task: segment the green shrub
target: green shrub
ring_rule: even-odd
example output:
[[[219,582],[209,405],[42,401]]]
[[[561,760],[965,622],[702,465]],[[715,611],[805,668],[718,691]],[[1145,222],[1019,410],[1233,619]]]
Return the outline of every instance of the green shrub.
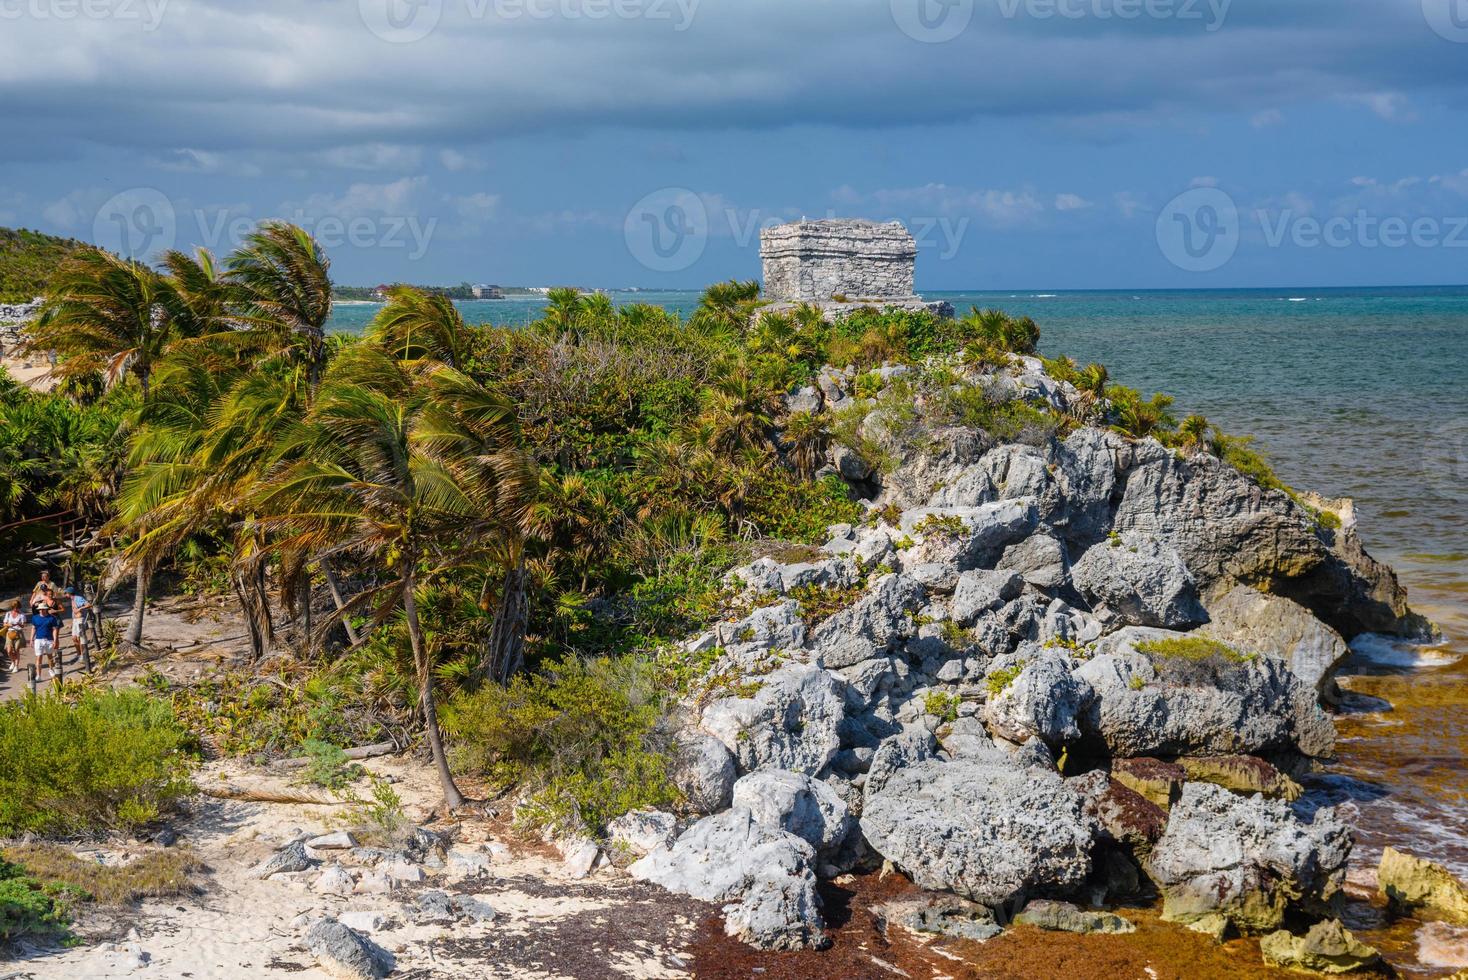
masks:
[[[935,690],[928,693],[924,699],[924,712],[938,719],[940,723],[950,723],[956,720],[958,716],[958,710],[961,700],[957,695]]]
[[[332,743],[316,739],[308,739],[302,743],[302,749],[307,761],[302,777],[307,783],[338,791],[361,775],[361,768],[350,762],[344,749]]]
[[[457,770],[482,776],[498,791],[522,790],[527,802],[516,815],[521,826],[563,832],[599,832],[610,819],[630,809],[671,804],[678,796],[668,777],[667,738],[660,730],[665,695],[655,663],[646,657],[630,656],[584,660],[569,656],[532,675],[518,675],[506,686],[488,685],[471,694],[462,694],[446,707],[445,726],[453,740],[453,757]]]
[[[71,702],[56,694],[30,697],[0,708],[0,835],[13,836],[28,832],[63,835],[113,829],[129,829],[155,819],[193,789],[189,777],[193,761],[188,751],[191,741],[167,701],[156,700],[137,688],[118,691],[87,691]]]
[[[94,902],[106,906],[124,906],[138,899],[188,894],[197,890],[192,875],[204,869],[204,865],[191,850],[182,847],[148,851],[126,864],[107,865],[79,857],[66,847],[54,844],[19,844],[0,852],[3,859],[21,866],[27,874],[53,893],[61,893],[78,900]]]
[[[357,837],[370,845],[382,847],[399,847],[405,842],[412,825],[406,814],[401,797],[386,779],[373,775],[370,781],[371,787],[370,798],[365,798],[348,787],[343,795],[350,806],[350,819]]]
[[[986,678],[986,687],[991,696],[998,696],[1009,687],[1024,669],[1024,663],[1021,662],[1013,666],[995,671]]]
[[[69,939],[70,902],[78,897],[71,889],[44,884],[28,874],[22,867],[0,859],[0,945],[8,945],[19,939]]]

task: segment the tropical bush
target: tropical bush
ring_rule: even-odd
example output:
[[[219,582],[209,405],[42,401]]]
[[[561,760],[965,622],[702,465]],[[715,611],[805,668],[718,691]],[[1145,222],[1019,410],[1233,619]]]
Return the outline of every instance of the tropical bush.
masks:
[[[116,691],[84,691],[71,701],[58,694],[35,695],[0,707],[0,836],[27,834],[67,835],[106,830],[128,830],[156,819],[192,790],[189,775],[192,768],[191,740],[169,705],[135,688]]]
[[[585,660],[568,656],[534,674],[519,674],[507,686],[488,685],[477,692],[459,696],[445,712],[445,725],[454,739],[456,768],[481,775],[499,792],[519,787],[526,799],[517,812],[518,824],[564,832],[598,833],[610,818],[635,808],[670,804],[678,795],[669,779],[666,735],[660,727],[667,690],[660,687],[655,663],[648,659],[632,656]]]

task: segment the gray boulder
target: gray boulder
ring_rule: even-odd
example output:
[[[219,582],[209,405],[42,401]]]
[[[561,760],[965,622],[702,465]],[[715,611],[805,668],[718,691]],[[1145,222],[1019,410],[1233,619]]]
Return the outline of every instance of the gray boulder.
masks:
[[[1065,891],[1079,887],[1090,873],[1094,823],[1083,814],[1081,797],[1067,789],[1056,772],[1035,768],[1018,769],[998,754],[987,757],[968,757],[948,762],[932,760],[899,771],[866,801],[860,824],[869,844],[926,889],[950,891],[993,908],[1036,892]]]
[[[1316,810],[1311,823],[1304,823],[1285,802],[1244,797],[1207,783],[1187,783],[1177,804],[1172,807],[1166,830],[1147,856],[1145,867],[1164,897],[1164,919],[1186,923],[1221,914],[1243,932],[1261,932],[1277,929],[1291,908],[1315,915],[1330,915],[1339,903],[1352,841],[1349,828],[1329,809]]]
[[[1069,663],[1062,656],[1050,655],[1028,663],[1010,683],[986,702],[983,711],[985,720],[993,734],[1015,743],[1022,743],[1034,735],[1053,747],[1078,738],[1081,733],[1078,721],[1091,697],[1090,684],[1072,674]]]
[[[654,851],[671,845],[676,836],[677,822],[672,814],[653,810],[640,810],[629,812],[610,821],[607,825],[607,852],[614,864],[625,865]]]
[[[794,650],[805,646],[806,630],[800,614],[799,604],[792,599],[777,604],[756,609],[735,623],[720,623],[714,628],[718,644],[738,659],[746,659],[748,655],[770,650]]]
[[[1007,548],[996,566],[999,570],[1016,572],[1031,586],[1050,593],[1069,584],[1068,557],[1065,546],[1058,538],[1045,534],[1036,534]]]
[[[1125,442],[1119,435],[1100,429],[1085,427],[1077,430],[1056,446],[1052,455],[1060,494],[1064,501],[1063,513],[1052,521],[1056,526],[1063,527],[1069,539],[1077,541],[1093,541],[1103,536],[1110,518],[1110,501],[1115,488],[1117,473],[1116,455],[1124,448]]]
[[[1238,586],[1207,603],[1210,621],[1201,632],[1245,651],[1256,652],[1283,660],[1298,679],[1317,690],[1324,688],[1332,671],[1348,654],[1348,647],[1341,635],[1318,619],[1305,608],[1287,598],[1266,594],[1247,586]]]
[[[307,870],[316,863],[307,853],[305,838],[291,841],[254,869],[255,877],[263,879],[279,873],[289,873]]]
[[[878,745],[870,763],[864,788],[864,794],[866,801],[882,789],[893,776],[906,769],[936,757],[936,743],[932,733],[920,728],[909,728],[887,738]]]
[[[819,855],[833,853],[844,843],[853,826],[847,805],[827,784],[804,774],[780,770],[763,770],[746,774],[735,783],[732,806],[747,809],[761,825],[795,835],[810,844]]]
[[[1126,625],[1176,628],[1188,628],[1206,621],[1207,615],[1199,601],[1197,589],[1192,576],[1178,553],[1161,539],[1138,533],[1126,533],[1115,539],[1102,542],[1087,550],[1075,564],[1071,574],[1075,586],[1093,606],[1104,607]]]
[[[325,973],[343,980],[379,980],[392,970],[392,959],[390,955],[334,918],[324,918],[312,925],[305,935],[305,942],[308,950]]]
[[[1119,464],[1126,470],[1125,489],[1114,516],[1114,529],[1124,535],[1131,531],[1167,542],[1181,557],[1205,591],[1212,591],[1215,584],[1248,581],[1275,581],[1307,575],[1324,561],[1327,550],[1308,515],[1283,492],[1265,489],[1230,466],[1205,453],[1183,458],[1151,439],[1130,444]]]
[[[851,481],[863,481],[873,473],[872,466],[860,453],[845,445],[838,444],[831,451],[832,462],[842,478]]]
[[[1076,670],[1076,676],[1089,684],[1094,695],[1080,720],[1083,732],[1115,757],[1250,754],[1292,750],[1311,757],[1328,757],[1334,750],[1334,725],[1317,703],[1314,690],[1301,683],[1276,659],[1226,652],[1199,656],[1192,647],[1181,646],[1178,653],[1148,652],[1147,642],[1189,643],[1187,636],[1158,630],[1128,629],[1106,638],[1097,647],[1097,655]]]
[[[921,535],[923,539],[907,559],[916,563],[939,562],[955,564],[960,571],[982,567],[992,567],[1006,547],[1028,536],[1034,529],[1038,520],[1035,497],[1023,497],[972,507],[920,508],[902,513],[901,528],[905,533]]]
[[[879,579],[867,594],[854,604],[831,615],[816,627],[811,638],[811,648],[823,666],[833,669],[851,666],[885,653],[913,631],[911,615],[924,604],[924,588],[914,580],[902,575],[887,575]]]
[[[721,740],[699,732],[689,732],[679,737],[672,770],[673,781],[683,793],[688,804],[695,813],[702,815],[714,813],[728,807],[737,773],[734,756]]]
[[[961,626],[970,626],[983,614],[1000,608],[1006,603],[1018,598],[1024,587],[1024,579],[1014,571],[970,570],[962,573],[958,580],[949,608],[949,616]]]
[[[810,664],[790,663],[756,680],[760,688],[749,697],[731,697],[713,701],[703,710],[702,727],[720,741],[734,756],[740,771],[748,772],[763,768],[787,769],[812,775],[820,772],[834,757],[840,747],[839,731],[845,716],[845,684],[838,676]]]
[[[726,932],[760,948],[783,949],[818,947],[826,942],[810,864],[815,852],[809,844],[794,835],[762,825],[747,808],[734,808],[695,823],[668,849],[656,850],[627,868],[633,878],[654,883],[674,892],[714,903],[725,903]]]

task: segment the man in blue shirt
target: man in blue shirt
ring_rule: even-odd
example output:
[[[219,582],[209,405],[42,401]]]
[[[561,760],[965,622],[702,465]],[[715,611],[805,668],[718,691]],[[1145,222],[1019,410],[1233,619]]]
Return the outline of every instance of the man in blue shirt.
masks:
[[[84,630],[88,623],[88,618],[90,614],[90,601],[74,586],[68,586],[64,592],[71,602],[71,619],[70,628],[77,657],[82,659],[87,641]]]
[[[57,677],[58,654],[56,650],[56,639],[62,623],[61,619],[56,616],[52,606],[44,601],[38,608],[38,613],[30,618],[34,633],[34,650],[36,658],[36,667],[38,675],[44,659],[49,669],[49,677],[53,679]]]

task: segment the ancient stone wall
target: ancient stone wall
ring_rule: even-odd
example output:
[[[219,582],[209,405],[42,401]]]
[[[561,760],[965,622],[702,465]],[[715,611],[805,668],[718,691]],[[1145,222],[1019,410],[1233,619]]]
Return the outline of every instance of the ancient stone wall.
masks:
[[[849,300],[914,301],[914,265],[917,252],[914,240],[900,222],[879,223],[861,220],[817,220],[796,222],[762,230],[761,241],[765,298],[779,302],[824,302],[840,296]]]

